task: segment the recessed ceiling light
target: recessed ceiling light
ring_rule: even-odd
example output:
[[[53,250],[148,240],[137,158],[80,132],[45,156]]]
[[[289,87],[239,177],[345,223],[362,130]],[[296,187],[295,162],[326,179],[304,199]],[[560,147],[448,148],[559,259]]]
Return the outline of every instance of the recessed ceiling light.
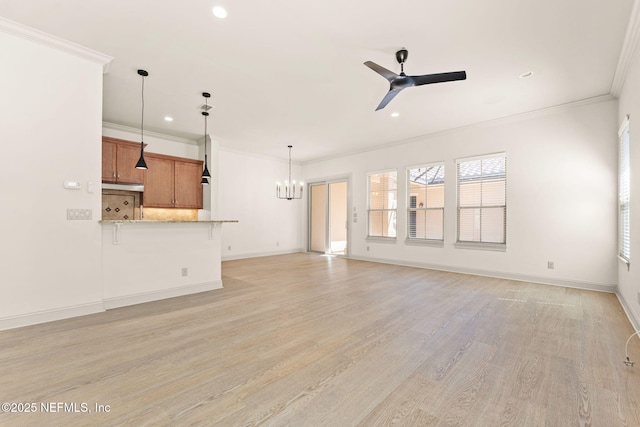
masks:
[[[391,114],[391,117],[395,117],[393,118],[399,117],[400,114],[397,112],[395,112]]]
[[[518,76],[522,79],[530,77],[535,73],[533,71],[529,71],[524,73],[523,73]]]
[[[174,120],[173,118],[169,116],[165,116],[164,119],[164,120],[168,122],[172,122]]]
[[[219,6],[215,6],[214,8],[213,6],[213,14],[218,18],[223,19],[227,17],[227,12],[223,7]]]

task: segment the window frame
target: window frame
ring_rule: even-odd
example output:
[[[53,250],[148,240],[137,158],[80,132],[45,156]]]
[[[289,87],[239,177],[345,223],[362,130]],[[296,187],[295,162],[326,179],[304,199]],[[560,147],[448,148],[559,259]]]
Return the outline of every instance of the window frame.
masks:
[[[406,182],[405,188],[406,192],[406,233],[405,244],[411,244],[424,245],[443,246],[444,242],[445,228],[445,202],[446,194],[445,190],[446,180],[446,166],[444,161],[438,161],[440,162],[424,163],[407,167],[405,172]],[[442,184],[443,190],[443,200],[442,207],[428,207],[428,197],[425,193],[425,205],[423,208],[415,207],[411,207],[411,185],[412,181],[410,176],[411,170],[422,168],[428,169],[433,167],[442,167],[444,176]],[[442,238],[438,239],[423,237],[412,237],[410,228],[411,226],[411,212],[425,212],[425,217],[427,211],[442,211]],[[430,185],[427,182],[426,187]]]
[[[631,169],[630,152],[630,135],[629,122],[630,116],[627,114],[620,127],[618,133],[618,227],[617,246],[618,258],[630,268],[630,244],[631,243],[630,228]]]
[[[479,249],[499,251],[506,251],[507,245],[507,213],[508,205],[507,201],[508,197],[508,177],[507,154],[505,151],[477,156],[459,158],[455,160],[456,170],[456,238],[455,248],[467,249]],[[504,158],[505,165],[504,180],[504,205],[496,205],[482,206],[482,200],[478,206],[465,206],[461,208],[460,203],[460,164],[473,161],[494,159],[496,158]],[[502,208],[504,213],[503,216],[503,242],[497,242],[466,240],[460,240],[460,232],[461,210],[472,209],[482,209],[484,208]],[[479,181],[482,182],[482,176]]]
[[[397,212],[398,198],[398,173],[397,169],[386,169],[367,173],[367,240],[389,242],[393,242],[397,241],[398,230],[397,226],[398,216]],[[395,175],[395,208],[379,209],[371,209],[371,177],[377,175],[388,174],[393,172]],[[395,226],[394,225],[395,236],[373,235],[370,234],[371,230],[371,212],[389,212],[393,215]]]

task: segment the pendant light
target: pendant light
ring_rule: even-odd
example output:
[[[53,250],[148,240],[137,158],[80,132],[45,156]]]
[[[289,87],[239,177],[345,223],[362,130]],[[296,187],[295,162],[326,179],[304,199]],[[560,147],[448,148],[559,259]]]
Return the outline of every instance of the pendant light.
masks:
[[[142,78],[142,105],[141,128],[141,138],[140,157],[138,161],[135,166],[136,169],[140,169],[145,170],[148,168],[144,159],[144,143],[143,139],[144,127],[144,80],[147,75],[148,77],[148,72],[144,70],[140,69],[136,71]]]
[[[285,180],[284,190],[284,194],[282,194],[282,187],[280,183],[276,181],[276,195],[278,199],[287,199],[285,200],[302,199],[304,183],[301,181],[297,187],[296,182],[291,180],[291,153],[292,145],[288,145],[289,151],[289,171],[288,180]]]
[[[203,92],[202,95],[205,99],[205,108],[204,106],[205,111],[201,113],[204,117],[205,126],[204,127],[204,159],[205,157],[204,167],[202,175],[202,179],[201,184],[204,185],[208,185],[211,177],[210,173],[208,169],[207,152],[207,121],[209,114],[206,110],[208,109],[208,99],[211,95],[207,92]]]

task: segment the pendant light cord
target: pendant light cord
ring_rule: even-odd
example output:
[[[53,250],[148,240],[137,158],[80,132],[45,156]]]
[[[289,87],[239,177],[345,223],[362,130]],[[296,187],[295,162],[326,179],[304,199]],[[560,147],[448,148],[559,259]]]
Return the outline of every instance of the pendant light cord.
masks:
[[[291,177],[291,150],[292,146],[289,146],[289,180],[289,185],[292,186]]]
[[[205,144],[206,144],[207,126],[207,119],[208,115],[205,115]],[[205,111],[209,110],[208,109],[208,98],[205,97]]]
[[[204,112],[201,113],[204,117],[204,122],[205,120],[204,127],[204,144],[205,170],[208,175],[207,149],[207,142],[208,126],[207,128],[208,122],[208,115],[209,117],[208,108],[208,99],[210,96],[210,94],[205,92],[203,95],[205,98],[205,105]]]
[[[142,69],[138,69],[138,75],[142,76],[141,95],[141,102],[142,106],[141,111],[141,124],[140,131],[141,135],[140,148],[140,157],[138,161],[135,166],[136,169],[147,170],[148,168],[144,159],[144,109],[145,105],[144,96],[144,91],[145,77],[148,76],[148,72]]]
[[[212,179],[211,175],[208,168],[208,152],[207,148],[208,128],[208,118],[209,114],[207,110],[209,109],[208,104],[208,99],[211,95],[207,92],[203,92],[202,95],[205,99],[205,103],[202,107],[203,111],[201,113],[204,117],[204,166],[202,172],[202,185],[209,185],[209,179]]]
[[[204,152],[205,156],[205,166],[207,166],[207,130],[208,114],[204,115],[205,123],[205,127],[204,140],[205,148]],[[205,97],[205,111],[208,110],[208,99],[209,98]]]
[[[144,126],[144,110],[145,106],[144,99],[144,87],[145,77],[143,74],[142,79],[142,108],[141,127],[141,142],[143,142],[143,136],[144,130],[143,132]]]

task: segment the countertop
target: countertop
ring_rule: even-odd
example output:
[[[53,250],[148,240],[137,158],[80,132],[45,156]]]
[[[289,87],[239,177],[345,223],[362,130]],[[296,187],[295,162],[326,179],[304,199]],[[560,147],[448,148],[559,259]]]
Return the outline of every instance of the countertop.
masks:
[[[127,224],[139,224],[137,223],[146,224],[169,223],[192,223],[190,224],[199,223],[236,223],[240,221],[236,220],[200,220],[196,221],[178,220],[100,220],[99,223],[110,224],[118,224],[122,223]]]

